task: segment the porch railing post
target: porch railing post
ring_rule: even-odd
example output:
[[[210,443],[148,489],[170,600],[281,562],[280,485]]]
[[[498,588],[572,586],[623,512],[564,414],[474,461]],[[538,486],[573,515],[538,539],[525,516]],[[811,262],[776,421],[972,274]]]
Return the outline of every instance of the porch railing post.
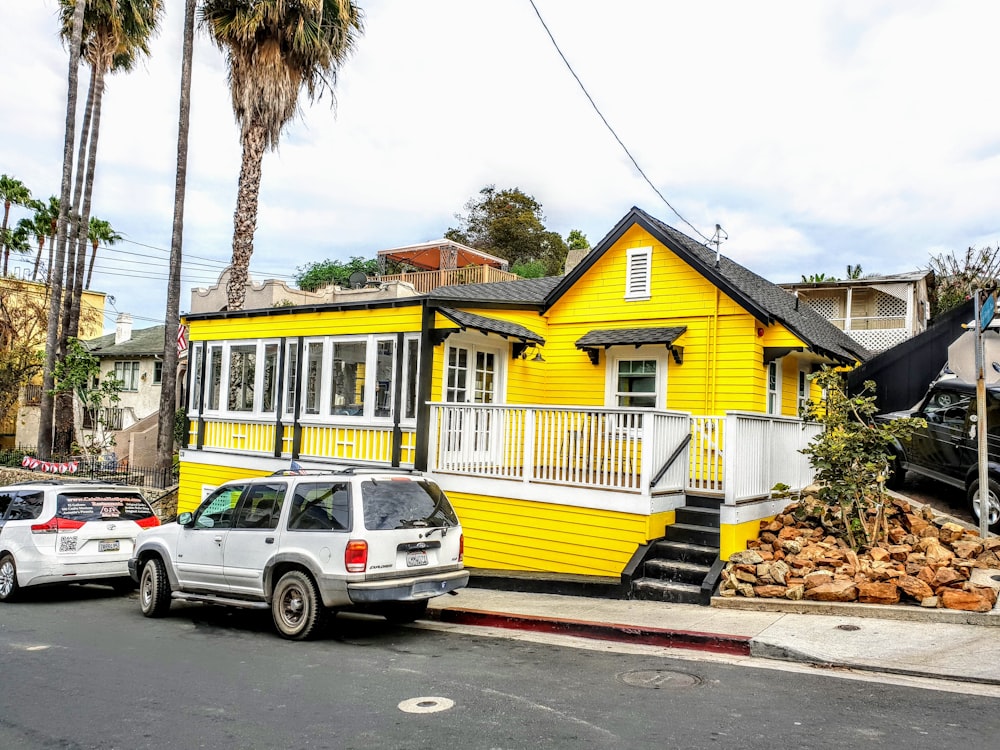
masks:
[[[441,437],[438,429],[439,421],[439,412],[441,407],[433,406],[429,410],[430,414],[427,465],[427,471],[432,474],[437,468]]]

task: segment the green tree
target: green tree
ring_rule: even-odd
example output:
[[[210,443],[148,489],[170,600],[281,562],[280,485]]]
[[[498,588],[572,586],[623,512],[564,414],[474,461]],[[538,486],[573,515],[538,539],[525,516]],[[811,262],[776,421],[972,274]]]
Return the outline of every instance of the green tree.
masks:
[[[92,251],[89,263],[86,280],[83,288],[89,290],[90,286],[99,243],[103,243],[106,247],[110,247],[116,244],[124,238],[119,234],[114,229],[109,222],[90,216],[88,237],[92,245]]]
[[[508,260],[511,267],[524,266],[536,261],[541,262],[547,276],[560,274],[564,266],[568,248],[560,234],[547,230],[541,204],[532,196],[526,194],[518,188],[499,190],[492,184],[481,189],[478,198],[472,198],[465,205],[466,214],[456,214],[461,226],[449,229],[444,233],[447,238]]]
[[[2,224],[0,231],[0,244],[2,244],[3,258],[2,275],[7,276],[11,236],[8,235],[8,225],[11,206],[15,204],[28,206],[31,200],[30,190],[20,181],[3,173],[0,177],[0,198],[4,206],[4,212]]]
[[[925,424],[923,419],[905,418],[884,422],[874,420],[877,409],[873,381],[866,382],[860,393],[852,396],[847,393],[843,375],[838,371],[826,367],[810,377],[822,390],[825,399],[819,403],[810,401],[805,410],[804,419],[823,422],[824,429],[802,452],[809,457],[810,464],[816,471],[815,480],[819,487],[820,509],[803,506],[803,513],[818,515],[826,528],[840,532],[854,550],[883,540],[888,531],[883,510],[886,501],[885,482],[893,466],[892,443],[908,438],[916,428]]]
[[[860,264],[853,265],[849,264],[847,266],[847,274],[846,278],[852,280],[858,279],[862,278],[862,268]]]
[[[256,223],[263,153],[277,148],[282,130],[297,112],[300,93],[304,91],[311,102],[328,91],[332,98],[337,75],[363,30],[361,9],[349,0],[303,0],[296,2],[281,0],[204,0],[201,9],[201,24],[226,56],[234,113],[241,132],[242,160],[234,219],[233,247],[230,278],[227,287],[228,308],[235,311],[243,308]]]
[[[802,275],[802,283],[820,283],[836,281],[838,280],[834,277],[829,277],[822,273],[817,274],[815,273],[809,276]]]
[[[173,465],[174,444],[183,444],[186,440],[187,422],[180,415],[186,416],[186,409],[177,410],[177,366],[179,357],[177,346],[181,281],[183,222],[185,200],[190,116],[190,99],[196,0],[186,0],[183,34],[181,80],[179,99],[178,130],[174,204],[165,316],[163,361],[158,419],[156,467],[164,471]],[[184,426],[178,428],[178,421]]]
[[[937,316],[961,305],[972,297],[974,290],[996,289],[1000,280],[1000,248],[995,249],[987,246],[982,248],[969,247],[962,256],[956,253],[942,253],[931,257],[927,269],[935,273],[935,284],[931,300],[931,315]]]
[[[8,414],[17,402],[21,387],[28,384],[42,371],[43,361],[37,345],[46,330],[47,312],[47,298],[37,294],[25,284],[15,280],[0,281],[5,286],[0,296],[0,418]]]
[[[569,232],[566,239],[566,243],[569,249],[573,250],[590,249],[590,244],[585,234],[580,230],[574,229]]]
[[[375,276],[378,272],[378,261],[374,259],[366,259],[355,255],[346,262],[338,260],[326,260],[319,262],[312,262],[297,268],[295,279],[300,288],[307,291],[315,291],[327,285],[338,285],[342,287],[349,287],[351,274],[358,272],[362,272],[369,276]]]
[[[111,425],[110,412],[120,401],[120,393],[124,384],[116,378],[113,369],[101,377],[99,359],[88,352],[78,339],[69,339],[66,354],[56,366],[55,394],[75,395],[93,427],[92,431],[83,435],[78,444],[82,452],[88,456],[99,455],[116,443]]]

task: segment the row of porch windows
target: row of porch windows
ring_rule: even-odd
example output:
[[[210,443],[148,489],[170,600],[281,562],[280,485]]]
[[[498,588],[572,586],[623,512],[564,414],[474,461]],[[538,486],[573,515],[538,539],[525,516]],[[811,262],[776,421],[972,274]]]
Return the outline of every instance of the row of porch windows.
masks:
[[[416,336],[404,338],[403,352],[397,353],[396,338],[372,336],[346,338],[333,337],[311,338],[302,340],[300,368],[299,339],[285,341],[284,373],[279,370],[281,341],[233,342],[215,342],[194,345],[192,353],[193,385],[189,410],[193,414],[223,412],[268,415],[277,414],[279,386],[283,395],[282,413],[291,417],[295,412],[297,396],[301,398],[300,417],[328,416],[388,419],[394,414],[396,356],[403,356],[402,419],[415,420],[419,341]]]

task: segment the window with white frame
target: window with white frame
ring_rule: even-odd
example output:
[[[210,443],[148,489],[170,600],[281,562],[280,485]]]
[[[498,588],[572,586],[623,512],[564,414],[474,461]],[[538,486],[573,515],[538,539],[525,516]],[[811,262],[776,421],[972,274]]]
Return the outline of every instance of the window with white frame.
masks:
[[[153,384],[162,384],[163,361],[155,361],[153,368]]]
[[[257,347],[255,343],[230,346],[229,354],[228,410],[246,412],[253,411],[254,405],[254,389],[256,373],[257,353]]]
[[[276,409],[276,402],[278,390],[277,384],[279,347],[279,343],[266,343],[264,347],[264,353],[262,377],[261,402],[261,411],[265,413],[274,413]]]
[[[809,386],[808,373],[804,370],[798,370],[798,388],[797,397],[798,415],[802,416],[806,410],[809,400]]]
[[[605,404],[613,408],[651,408],[664,409],[666,404],[667,364],[669,352],[663,347],[642,347],[638,349],[630,347],[621,349],[621,354],[616,354],[614,348],[610,349],[611,354],[607,359]]]
[[[335,341],[333,343],[330,414],[341,416],[360,416],[364,414],[365,396],[365,383],[367,366],[367,341],[355,341],[343,342]]]
[[[284,411],[286,415],[290,415],[294,414],[296,403],[296,385],[298,381],[298,341],[290,341],[286,345],[285,388]]]
[[[121,384],[121,391],[137,391],[139,384],[139,361],[116,361],[114,364],[114,376]]]
[[[780,391],[780,360],[774,360],[768,363],[767,374],[767,414],[781,414]]]
[[[203,406],[204,410],[219,410],[220,396],[222,384],[222,365],[223,349],[222,344],[217,344],[208,347],[206,363],[206,392]]]
[[[198,413],[199,409],[199,400],[202,394],[202,376],[203,376],[201,364],[204,349],[202,343],[192,345],[189,355],[192,378],[192,386],[189,395],[189,400],[188,409],[191,414]]]
[[[448,346],[445,367],[445,401],[453,403],[478,403],[485,404],[496,403],[501,400],[500,385],[500,368],[503,360],[502,349],[471,345],[466,345],[460,340]]]
[[[323,379],[324,340],[315,340],[305,342],[303,358],[302,405],[302,415],[317,415],[321,413],[321,402]]]
[[[402,418],[406,420],[415,420],[417,415],[418,397],[419,342],[419,338],[411,337],[404,340],[405,356],[403,370],[403,394],[404,404]]]
[[[645,247],[626,250],[626,282],[624,299],[629,300],[645,300],[651,297],[651,271],[652,247]]]

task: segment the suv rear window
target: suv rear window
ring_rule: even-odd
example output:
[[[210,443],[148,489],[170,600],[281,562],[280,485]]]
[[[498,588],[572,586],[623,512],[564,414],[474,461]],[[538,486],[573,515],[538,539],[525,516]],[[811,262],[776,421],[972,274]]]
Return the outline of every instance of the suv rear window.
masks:
[[[106,493],[74,493],[58,495],[56,515],[60,518],[86,522],[112,519],[117,520],[138,520],[148,518],[153,515],[151,508],[142,497],[133,495],[110,495]]]
[[[408,479],[374,480],[361,482],[363,509],[366,529],[381,530],[407,528],[418,526],[448,527],[458,525],[458,519],[452,507],[444,494],[436,484]]]

